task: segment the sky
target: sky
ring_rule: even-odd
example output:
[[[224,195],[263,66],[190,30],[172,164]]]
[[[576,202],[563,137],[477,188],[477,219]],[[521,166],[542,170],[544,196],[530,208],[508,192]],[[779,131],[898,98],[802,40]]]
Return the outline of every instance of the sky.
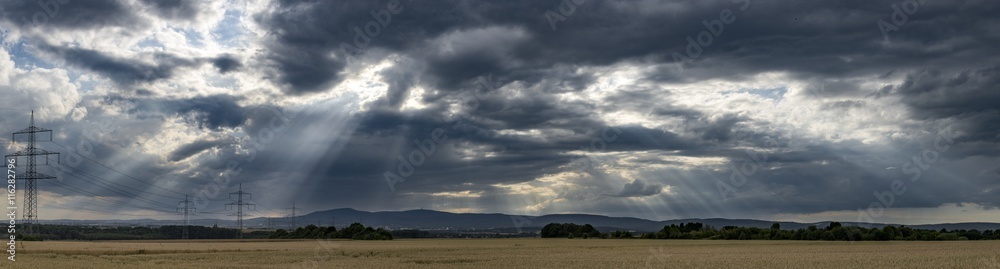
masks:
[[[306,212],[338,208],[378,211],[429,209],[442,211],[531,215],[581,213],[663,220],[685,218],[741,218],[800,221],[836,220],[910,224],[958,222],[1000,222],[1000,103],[1000,2],[986,0],[950,1],[779,1],[755,0],[662,1],[654,0],[377,1],[0,0],[0,132],[12,133],[27,127],[31,109],[37,125],[54,131],[38,146],[61,154],[39,170],[59,178],[38,182],[40,219],[176,219],[177,202],[191,196],[202,217],[225,217],[230,192],[249,191],[256,216],[284,216],[292,203]],[[7,154],[24,148],[23,137],[2,136]]]

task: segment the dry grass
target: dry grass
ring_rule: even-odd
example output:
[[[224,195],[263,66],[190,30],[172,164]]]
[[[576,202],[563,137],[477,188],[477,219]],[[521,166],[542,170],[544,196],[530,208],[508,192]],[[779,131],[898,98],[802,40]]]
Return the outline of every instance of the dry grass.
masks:
[[[753,241],[614,240],[523,239],[424,239],[418,240],[370,241],[245,241],[222,240],[200,241],[24,242],[16,262],[2,262],[2,268],[135,268],[147,269],[170,268],[749,268],[1000,268],[1000,241],[924,242],[858,242]]]

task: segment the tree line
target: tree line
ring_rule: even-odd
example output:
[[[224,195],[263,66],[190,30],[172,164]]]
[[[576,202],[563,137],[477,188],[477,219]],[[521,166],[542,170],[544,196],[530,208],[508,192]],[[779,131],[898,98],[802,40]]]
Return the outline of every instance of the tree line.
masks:
[[[18,236],[24,240],[147,240],[170,239],[179,239],[183,237],[184,226],[135,227],[110,227],[88,226],[54,225],[35,225],[36,232],[32,234],[22,234]],[[187,226],[189,238],[204,239],[235,239],[239,235],[237,229],[199,226]],[[267,236],[258,232],[244,234],[244,238],[267,238]]]
[[[390,232],[382,228],[367,227],[359,223],[354,223],[347,227],[339,230],[332,226],[324,227],[313,225],[309,225],[305,227],[300,227],[292,231],[288,231],[281,229],[276,230],[269,238],[274,239],[334,239],[338,238],[342,239],[363,240],[392,240],[393,236]]]
[[[35,225],[36,232],[31,234],[17,234],[18,239],[28,241],[51,240],[147,240],[182,239],[185,226],[171,225],[155,227],[110,227],[59,225]],[[390,232],[381,228],[367,227],[359,223],[355,223],[339,231],[334,227],[320,227],[313,225],[302,227],[289,231],[280,229],[275,231],[255,231],[243,234],[242,239],[331,239],[335,238],[359,240],[389,240],[393,238]],[[189,239],[237,239],[240,235],[238,229],[200,226],[187,226]]]
[[[898,226],[888,225],[881,228],[868,228],[857,226],[844,226],[838,222],[832,222],[822,229],[814,225],[794,230],[782,230],[779,223],[774,223],[769,229],[749,227],[726,226],[719,229],[696,222],[678,224],[671,224],[656,232],[634,235],[627,231],[613,231],[609,233],[601,233],[588,224],[580,225],[569,223],[551,223],[542,228],[541,237],[546,238],[632,238],[655,239],[706,239],[729,240],[814,240],[837,241],[881,241],[898,240],[921,241],[956,240],[995,240],[1000,239],[1000,230],[987,230],[981,231],[974,229],[969,230],[961,229],[950,230],[944,229],[936,230],[910,228],[904,225]]]
[[[603,233],[599,231],[590,224],[579,225],[572,223],[550,223],[542,228],[539,235],[543,238],[577,238],[577,237],[585,239],[592,238],[633,238],[634,236],[630,231],[613,231],[609,233]]]

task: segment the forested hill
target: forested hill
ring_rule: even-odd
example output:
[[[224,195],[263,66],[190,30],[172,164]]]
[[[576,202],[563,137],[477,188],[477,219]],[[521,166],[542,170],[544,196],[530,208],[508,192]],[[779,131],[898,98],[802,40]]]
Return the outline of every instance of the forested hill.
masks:
[[[757,228],[768,228],[776,221],[743,219],[682,219],[658,221],[636,218],[581,214],[558,214],[538,216],[511,215],[505,214],[455,213],[427,210],[368,212],[345,208],[314,212],[296,217],[298,226],[305,226],[311,224],[319,226],[335,226],[339,227],[356,222],[369,226],[386,228],[391,230],[408,229],[433,230],[441,229],[458,230],[474,230],[506,228],[512,230],[538,232],[545,225],[551,223],[586,223],[603,230],[624,230],[638,232],[657,232],[667,225],[696,222],[715,227],[723,227],[727,226]],[[44,222],[74,225],[146,226],[181,225],[181,220],[151,220],[147,219],[130,221],[114,220],[52,220]],[[1000,223],[959,223],[916,225],[905,225],[911,228],[918,229],[939,230],[943,228],[949,230],[1000,230]],[[245,219],[245,227],[254,228],[274,227],[289,229],[293,221],[289,218],[273,218],[269,220],[265,218]],[[207,226],[234,227],[236,222],[232,219],[196,219],[191,221],[192,225]],[[830,221],[807,223],[780,221],[779,224],[785,229],[798,229],[810,226],[825,227],[829,225]],[[856,226],[868,228],[881,228],[887,225],[902,226],[898,224],[841,222],[845,226]]]

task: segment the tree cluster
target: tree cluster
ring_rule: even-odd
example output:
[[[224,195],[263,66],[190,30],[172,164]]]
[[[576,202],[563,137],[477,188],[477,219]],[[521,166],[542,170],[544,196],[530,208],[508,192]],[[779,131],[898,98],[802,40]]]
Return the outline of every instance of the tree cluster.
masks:
[[[551,223],[542,227],[541,234],[541,238],[569,238],[580,237],[584,238],[593,237],[600,237],[601,233],[589,224],[581,225],[570,223]]]
[[[332,226],[326,227],[321,227],[314,225],[309,225],[305,227],[300,227],[292,231],[288,231],[281,229],[275,231],[269,238],[274,239],[337,239],[370,240],[393,240],[393,235],[388,231],[381,228],[376,229],[371,227],[367,227],[359,223],[354,223],[347,227],[339,230]]]
[[[937,231],[924,229],[914,229],[909,227],[888,225],[881,228],[868,228],[856,226],[844,226],[838,222],[832,222],[824,228],[813,226],[792,230],[782,230],[778,223],[773,224],[769,229],[748,227],[725,226],[719,229],[696,222],[666,225],[659,232],[645,233],[638,238],[651,239],[707,239],[730,240],[815,240],[838,241],[879,241],[898,240],[921,241],[956,240],[1000,240],[1000,230],[950,230],[942,229]],[[581,226],[571,223],[552,223],[545,226],[541,232],[541,238],[568,238],[581,237],[585,233],[587,237],[602,238],[635,238],[630,232],[622,231],[615,231],[608,233],[601,233],[588,224]]]
[[[981,232],[977,230],[955,230],[949,231],[944,229],[937,231],[922,229],[915,229],[904,226],[895,226],[889,225],[882,228],[868,228],[856,226],[844,226],[838,222],[831,222],[826,228],[820,228],[813,226],[792,230],[782,230],[777,222],[769,229],[744,227],[726,226],[719,230],[696,223],[679,226],[665,226],[660,232],[643,234],[642,238],[661,239],[712,239],[735,240],[815,240],[838,241],[878,241],[899,240],[922,241],[945,240],[993,240],[998,239],[995,231],[989,230]]]

